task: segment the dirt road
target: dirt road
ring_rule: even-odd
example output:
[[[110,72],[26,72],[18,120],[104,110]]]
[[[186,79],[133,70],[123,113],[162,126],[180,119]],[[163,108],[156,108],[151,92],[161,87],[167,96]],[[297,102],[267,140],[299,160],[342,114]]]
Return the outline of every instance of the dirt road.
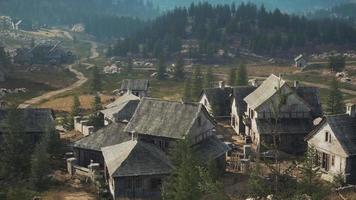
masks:
[[[71,72],[75,74],[77,79],[78,79],[75,83],[65,88],[58,90],[49,92],[37,97],[31,99],[26,101],[18,106],[18,108],[27,108],[31,106],[54,97],[65,92],[73,90],[80,87],[89,80],[88,79],[83,73],[82,73],[75,69],[74,68],[74,64],[68,66],[68,68]],[[99,54],[97,50],[98,44],[92,41],[88,41],[91,43],[91,54],[90,59],[98,58]],[[86,60],[82,60],[83,62]]]

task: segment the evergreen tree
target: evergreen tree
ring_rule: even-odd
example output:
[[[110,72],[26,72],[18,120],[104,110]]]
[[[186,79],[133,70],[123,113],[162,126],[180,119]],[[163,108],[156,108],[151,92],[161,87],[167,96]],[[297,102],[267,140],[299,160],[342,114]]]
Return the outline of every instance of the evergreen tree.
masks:
[[[48,152],[49,144],[49,139],[48,137],[44,137],[41,142],[37,144],[33,154],[31,157],[31,172],[30,179],[31,185],[35,190],[40,191],[45,189],[48,184],[48,173],[49,175],[51,169],[50,166],[50,156]]]
[[[214,78],[211,67],[208,67],[207,71],[204,77],[204,88],[213,88],[214,86]]]
[[[31,147],[30,142],[29,135],[24,132],[25,128],[22,122],[24,121],[22,113],[18,109],[12,108],[7,111],[5,122],[6,131],[3,134],[3,141],[1,146],[0,165],[0,172],[3,172],[0,175],[3,179],[7,180],[10,182],[15,182],[21,180],[26,177],[29,173],[29,168],[28,164],[30,160],[31,150],[30,152]]]
[[[307,192],[307,194],[311,194],[313,187],[317,185],[318,184],[317,179],[318,176],[319,178],[320,164],[318,160],[317,159],[317,155],[318,157],[316,150],[312,147],[308,147],[308,149],[306,153],[305,154],[301,167],[302,180],[303,188],[304,192]]]
[[[128,60],[127,67],[127,72],[130,73],[132,72],[133,68],[133,61],[130,57]]]
[[[344,112],[343,94],[342,93],[339,88],[339,84],[335,77],[331,83],[327,103],[327,107],[326,111],[327,113],[332,115],[335,114],[340,114]]]
[[[180,80],[182,80],[184,77],[184,65],[182,57],[178,57],[177,61],[176,62],[174,74],[175,79]]]
[[[235,85],[238,86],[244,86],[248,85],[248,77],[245,65],[241,64],[238,69],[237,72],[236,82]]]
[[[192,96],[193,100],[197,100],[198,99],[201,92],[203,88],[203,79],[200,67],[198,65],[194,70],[193,74],[192,85]]]
[[[94,99],[92,105],[92,110],[95,112],[97,112],[101,110],[102,108],[101,98],[97,93],[94,97]]]
[[[231,69],[230,67],[229,80],[229,84],[230,86],[234,86],[236,82],[236,72],[237,74],[236,69],[237,68],[233,67]]]
[[[329,58],[329,66],[331,70],[331,71],[338,72],[342,71],[345,68],[346,64],[345,57],[343,56],[332,56],[330,57]]]
[[[9,67],[11,63],[9,54],[6,52],[4,47],[0,46],[0,67]]]
[[[192,88],[190,79],[189,78],[187,79],[186,80],[184,84],[184,88],[183,101],[187,102],[191,102],[192,100]]]
[[[97,66],[94,66],[92,70],[92,83],[91,87],[93,92],[100,92],[102,88],[101,87],[101,79],[99,70]]]
[[[185,199],[194,200],[198,200],[202,197],[202,193],[199,188],[199,183],[200,179],[199,175],[198,164],[192,151],[189,143],[188,139],[186,139],[178,142],[173,150],[172,157],[172,164],[175,166],[172,173],[163,186],[162,195],[164,200],[181,200]]]
[[[252,170],[249,176],[248,185],[248,193],[250,197],[257,198],[265,197],[270,194],[271,194],[270,186],[268,186],[265,180],[261,177],[262,173],[261,164],[258,162],[256,162],[256,164],[254,168]]]
[[[165,78],[166,68],[165,62],[163,57],[162,56],[159,60],[159,62],[157,66],[157,79],[159,80],[163,80]]]
[[[73,98],[73,102],[71,110],[71,115],[74,117],[79,115],[80,113],[80,104],[79,97],[76,95],[74,95]]]

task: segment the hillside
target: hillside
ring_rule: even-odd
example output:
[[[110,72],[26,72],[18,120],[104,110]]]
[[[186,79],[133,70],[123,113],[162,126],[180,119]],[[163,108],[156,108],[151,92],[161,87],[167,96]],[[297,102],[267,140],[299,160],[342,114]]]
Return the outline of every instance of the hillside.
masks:
[[[336,0],[338,1],[332,0],[207,0],[203,1],[199,0],[152,0],[153,4],[158,6],[164,10],[173,8],[177,6],[188,6],[192,3],[204,2],[208,2],[214,4],[230,4],[232,3],[239,4],[243,2],[250,2],[254,3],[258,5],[264,4],[267,8],[272,9],[278,8],[284,11],[293,12],[302,12],[311,11],[317,9],[331,8],[332,7],[339,4],[346,3],[350,2],[352,0]]]
[[[158,12],[149,1],[145,3],[141,0],[118,0],[114,1],[104,0],[30,0],[2,0],[0,3],[0,15],[6,15],[26,21],[29,21],[36,24],[58,25],[78,23],[91,16],[129,16],[143,18],[145,19],[157,16]]]
[[[329,9],[324,9],[318,10],[314,12],[309,14],[309,17],[312,18],[316,19],[325,18],[332,18],[341,19],[349,22],[353,24],[356,24],[356,2],[352,3],[351,3],[339,5]]]
[[[236,8],[228,5],[222,5],[214,6],[205,2],[204,4],[193,5],[188,8],[178,8],[156,19],[152,24],[144,30],[132,36],[120,41],[114,46],[113,53],[115,55],[125,56],[129,53],[158,57],[165,54],[173,55],[182,51],[182,44],[188,46],[189,56],[193,58],[204,57],[208,58],[222,50],[227,53],[235,53],[242,50],[259,54],[275,57],[280,57],[293,56],[298,53],[311,52],[322,50],[344,48],[353,48],[356,41],[356,30],[347,24],[336,20],[327,19],[321,20],[309,20],[303,17],[285,14],[278,10],[269,11],[262,7],[258,7],[253,4],[242,4]]]

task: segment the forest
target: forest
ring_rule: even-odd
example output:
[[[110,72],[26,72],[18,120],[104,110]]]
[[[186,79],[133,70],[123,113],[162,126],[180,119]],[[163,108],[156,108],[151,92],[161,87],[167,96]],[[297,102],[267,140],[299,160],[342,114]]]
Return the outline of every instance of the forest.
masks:
[[[310,20],[304,17],[286,14],[277,9],[270,11],[263,6],[259,7],[250,3],[237,6],[231,5],[213,5],[206,3],[201,3],[197,4],[192,4],[189,8],[181,7],[168,12],[155,20],[148,26],[134,35],[123,40],[118,41],[110,52],[114,55],[125,56],[129,53],[137,54],[141,53],[144,56],[153,56],[157,57],[162,54],[171,55],[180,52],[183,40],[197,40],[199,44],[198,52],[191,52],[191,55],[205,55],[209,57],[219,49],[223,49],[229,51],[232,47],[240,49],[245,49],[259,54],[277,56],[292,50],[300,48],[306,49],[329,45],[334,46],[344,46],[351,47],[356,41],[356,29],[348,24],[335,19],[324,19]]]
[[[333,18],[341,20],[345,20],[344,21],[354,25],[356,24],[355,22],[356,16],[356,3],[347,3],[349,4],[345,4],[339,5],[329,9],[321,9],[316,11],[309,14],[308,17],[316,19],[327,18]]]

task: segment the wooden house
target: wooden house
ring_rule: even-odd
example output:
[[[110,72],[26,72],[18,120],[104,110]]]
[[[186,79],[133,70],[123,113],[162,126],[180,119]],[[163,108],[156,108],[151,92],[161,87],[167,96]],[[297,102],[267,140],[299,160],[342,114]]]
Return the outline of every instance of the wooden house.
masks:
[[[19,109],[16,111],[19,118],[19,126],[22,126],[24,132],[28,135],[30,140],[32,144],[36,144],[41,138],[41,136],[47,132],[55,132],[55,117],[53,111],[50,109],[45,109],[35,108],[37,109],[29,108],[25,109]],[[6,120],[9,110],[5,109],[0,109],[0,144],[2,140],[2,134],[7,132]]]
[[[356,104],[349,104],[347,107],[347,114],[334,115],[330,116],[325,116],[318,126],[305,138],[309,147],[313,147],[317,152],[318,158],[322,173],[322,178],[326,180],[333,181],[334,177],[341,175],[345,178],[345,182],[351,184],[356,184]]]
[[[101,148],[109,146],[118,144],[130,140],[131,138],[130,134],[124,132],[125,124],[113,122],[107,126],[81,139],[77,141],[72,144],[73,151],[78,165],[82,167],[88,167],[89,164],[94,163],[99,163],[101,168],[105,167],[104,166],[104,159],[102,153]]]
[[[150,199],[160,199],[160,190],[162,185],[163,179],[171,173],[172,166],[168,157],[160,148],[155,145],[136,140],[131,140],[119,144],[103,148],[102,151],[105,159],[106,173],[108,184],[114,200],[121,199],[141,199],[145,198]]]
[[[307,62],[303,55],[301,54],[294,59],[295,65],[295,67],[300,68],[305,68],[307,66]]]
[[[119,122],[128,123],[133,115],[140,101],[140,98],[132,94],[126,93],[113,102],[107,105],[104,110],[100,111],[103,115],[104,116],[105,124],[106,125],[113,122]]]
[[[238,135],[245,136],[245,124],[243,123],[243,119],[245,112],[247,109],[247,104],[244,100],[244,98],[253,92],[256,88],[257,87],[249,86],[241,86],[239,87],[234,87],[233,90],[232,94],[231,115],[231,125],[232,127]]]
[[[230,148],[215,137],[215,124],[204,107],[200,104],[185,103],[146,98],[142,98],[136,110],[134,115],[126,127],[124,131],[131,134],[133,140],[129,142],[106,148],[103,148],[104,156],[104,160],[108,173],[107,180],[110,186],[112,195],[115,199],[126,198],[150,198],[160,194],[159,187],[163,177],[170,173],[170,166],[166,156],[174,142],[186,138],[190,140],[193,149],[203,163],[207,164],[214,159],[221,168],[225,169],[225,154]],[[147,153],[139,153],[142,151]]]
[[[218,117],[230,117],[231,109],[231,100],[232,88],[230,87],[225,87],[222,82],[221,84],[220,82],[220,86],[216,88],[209,88],[203,89],[203,90],[200,96],[200,103],[204,106],[211,116]]]
[[[135,79],[137,80],[130,79],[126,79],[124,80],[123,80],[120,91],[121,94],[130,93],[137,96],[141,98],[143,97],[147,97],[148,95],[149,85],[149,81],[147,80],[143,80]]]
[[[245,135],[251,136],[253,144],[253,148],[258,151],[263,151],[265,146],[272,144],[273,140],[273,135],[276,135],[279,150],[292,154],[296,154],[304,152],[306,148],[306,144],[303,138],[313,129],[313,119],[321,116],[322,112],[319,96],[319,92],[317,88],[305,87],[301,87],[297,84],[293,87],[289,86],[286,81],[274,75],[271,75],[257,89],[246,97],[244,99],[247,104],[247,108],[243,120],[246,127]]]

